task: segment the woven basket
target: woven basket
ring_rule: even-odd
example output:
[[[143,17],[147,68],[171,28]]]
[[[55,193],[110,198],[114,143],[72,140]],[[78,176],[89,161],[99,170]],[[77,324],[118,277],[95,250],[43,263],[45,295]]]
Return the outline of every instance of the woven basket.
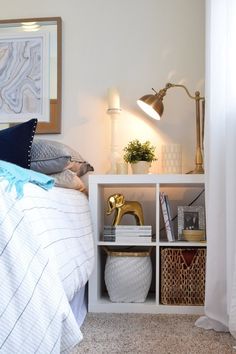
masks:
[[[206,253],[206,249],[202,248],[193,248],[189,249],[179,248],[163,248],[161,251],[161,304],[180,305],[204,305],[205,289],[205,273]]]
[[[118,252],[106,250],[107,256],[105,268],[105,282],[110,299],[113,302],[145,302],[151,283],[152,275],[152,266],[150,256],[150,252],[140,251],[142,252],[126,252],[120,251]]]

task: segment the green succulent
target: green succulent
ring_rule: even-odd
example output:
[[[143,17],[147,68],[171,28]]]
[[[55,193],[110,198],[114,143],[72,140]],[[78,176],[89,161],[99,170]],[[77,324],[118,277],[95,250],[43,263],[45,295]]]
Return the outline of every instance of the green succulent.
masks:
[[[137,139],[130,141],[126,147],[123,150],[125,153],[123,157],[126,162],[131,163],[135,163],[139,161],[144,161],[151,162],[156,160],[155,153],[155,146],[151,145],[150,141],[145,141],[147,142],[142,143]]]

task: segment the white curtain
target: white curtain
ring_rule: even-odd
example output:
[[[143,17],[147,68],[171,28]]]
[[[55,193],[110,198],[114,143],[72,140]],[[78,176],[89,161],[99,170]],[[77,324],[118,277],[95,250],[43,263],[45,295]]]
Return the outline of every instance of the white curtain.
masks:
[[[206,187],[207,246],[206,300],[205,305],[205,317],[201,317],[196,324],[205,328],[213,328],[217,330],[229,330],[236,338],[236,0],[206,0],[206,119],[205,152]]]

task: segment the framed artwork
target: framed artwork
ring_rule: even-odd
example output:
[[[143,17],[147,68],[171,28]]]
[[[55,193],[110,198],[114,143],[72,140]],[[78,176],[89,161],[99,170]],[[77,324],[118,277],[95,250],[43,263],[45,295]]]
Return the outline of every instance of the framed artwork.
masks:
[[[0,100],[0,119],[1,123],[20,123],[33,118],[37,118],[39,122],[44,121],[49,122],[49,67],[48,34],[46,32],[34,34],[21,34],[17,33],[6,36],[0,36]]]
[[[179,206],[178,209],[178,239],[182,240],[182,234],[183,230],[205,230],[205,218],[204,207],[202,206]]]
[[[38,119],[36,134],[57,134],[61,132],[61,82],[62,50],[61,46],[62,38],[62,21],[60,17],[46,17],[42,18],[26,18],[18,19],[0,20],[0,123],[7,123],[13,125],[34,118]]]

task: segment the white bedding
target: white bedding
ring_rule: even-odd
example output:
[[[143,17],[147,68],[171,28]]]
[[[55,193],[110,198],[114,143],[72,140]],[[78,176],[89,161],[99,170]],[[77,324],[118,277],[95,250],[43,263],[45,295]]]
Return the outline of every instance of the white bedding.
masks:
[[[92,229],[88,201],[85,195],[78,191],[56,188],[46,191],[37,186],[29,183],[24,186],[24,198],[17,200],[14,191],[10,193],[5,192],[6,181],[1,181],[0,186],[1,197],[0,212],[0,290],[1,297],[0,306],[0,353],[23,353],[66,353],[83,338],[68,302],[79,289],[84,286],[90,275],[93,265],[93,248]]]

